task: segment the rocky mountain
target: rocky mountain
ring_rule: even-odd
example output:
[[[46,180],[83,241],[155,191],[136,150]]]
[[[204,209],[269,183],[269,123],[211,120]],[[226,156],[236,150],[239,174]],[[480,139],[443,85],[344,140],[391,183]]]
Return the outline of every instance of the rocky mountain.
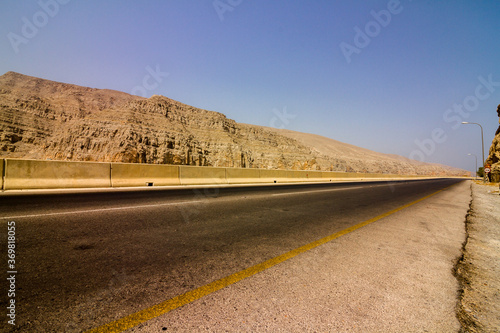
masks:
[[[192,107],[163,96],[139,97],[116,91],[89,88],[36,78],[12,72],[0,76],[0,157],[63,160],[174,164],[208,166],[276,169],[345,171],[404,174],[449,175],[465,175],[466,171],[445,166],[418,162],[397,156],[378,153],[316,135],[238,123],[220,113]]]
[[[491,173],[490,177],[493,182],[500,182],[500,125],[495,134],[495,136],[490,147],[488,157],[485,163],[491,165]],[[500,105],[498,105],[497,112],[500,118]]]

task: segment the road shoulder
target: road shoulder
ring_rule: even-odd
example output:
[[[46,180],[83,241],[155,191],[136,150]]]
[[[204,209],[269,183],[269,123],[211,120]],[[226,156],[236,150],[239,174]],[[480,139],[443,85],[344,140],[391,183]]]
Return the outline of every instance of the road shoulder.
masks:
[[[500,199],[498,184],[492,185],[483,185],[479,183],[472,183],[472,204],[467,220],[467,241],[464,246],[464,255],[457,267],[457,273],[462,289],[462,293],[458,308],[458,315],[465,332],[496,332],[500,326],[500,292]]]

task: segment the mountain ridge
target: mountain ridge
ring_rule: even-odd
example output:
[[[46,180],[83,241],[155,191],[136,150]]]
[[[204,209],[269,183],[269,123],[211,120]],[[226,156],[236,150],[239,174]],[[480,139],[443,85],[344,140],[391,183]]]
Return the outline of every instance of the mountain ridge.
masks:
[[[313,170],[432,175],[465,175],[467,171],[442,165],[419,162],[402,157],[380,153],[317,135],[240,123],[228,118],[222,113],[193,107],[163,96],[156,95],[146,98],[114,90],[90,88],[33,77],[13,72],[8,72],[0,77],[0,158],[25,158],[63,160],[171,164],[274,169]]]

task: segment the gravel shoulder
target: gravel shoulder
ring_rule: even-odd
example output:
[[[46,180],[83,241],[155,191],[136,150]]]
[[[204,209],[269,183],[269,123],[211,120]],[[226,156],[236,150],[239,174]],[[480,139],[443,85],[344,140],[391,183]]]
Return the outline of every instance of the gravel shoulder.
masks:
[[[479,182],[472,183],[472,201],[466,225],[468,237],[463,249],[463,257],[458,264],[456,272],[462,289],[461,299],[458,305],[458,317],[463,327],[462,332],[500,332],[500,326],[500,205],[499,184],[484,185]]]

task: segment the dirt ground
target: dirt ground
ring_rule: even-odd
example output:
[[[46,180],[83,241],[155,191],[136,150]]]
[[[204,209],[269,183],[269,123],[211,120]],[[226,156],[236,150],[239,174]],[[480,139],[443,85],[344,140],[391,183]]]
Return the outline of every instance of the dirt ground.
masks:
[[[464,245],[463,257],[457,266],[456,273],[462,288],[460,301],[458,305],[458,317],[463,327],[461,332],[500,332],[500,206],[499,183],[485,185],[478,181],[472,183],[472,203],[467,219],[466,229],[468,237]]]

